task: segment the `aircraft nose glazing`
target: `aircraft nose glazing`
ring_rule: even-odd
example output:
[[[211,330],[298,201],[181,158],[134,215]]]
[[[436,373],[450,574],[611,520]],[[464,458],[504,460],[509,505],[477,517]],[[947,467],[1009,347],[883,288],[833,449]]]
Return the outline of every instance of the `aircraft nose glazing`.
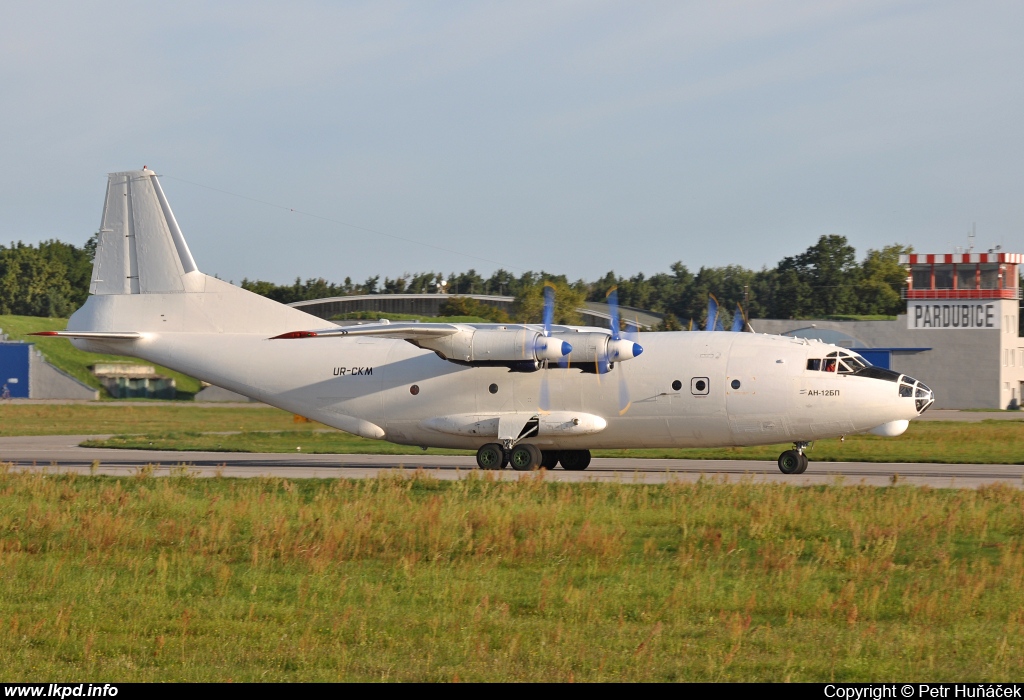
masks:
[[[915,403],[919,414],[923,414],[934,402],[934,394],[927,386],[919,382],[918,383],[915,392]]]
[[[905,397],[913,397],[915,401],[915,406],[919,415],[924,413],[934,402],[934,393],[931,389],[921,382],[911,377],[904,375],[900,381],[900,396]]]

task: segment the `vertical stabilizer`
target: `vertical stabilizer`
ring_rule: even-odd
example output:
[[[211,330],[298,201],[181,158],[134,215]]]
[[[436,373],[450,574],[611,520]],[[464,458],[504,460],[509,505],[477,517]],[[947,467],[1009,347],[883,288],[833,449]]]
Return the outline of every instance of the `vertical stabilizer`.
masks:
[[[110,174],[93,270],[90,293],[100,295],[182,293],[187,290],[181,275],[198,270],[154,172],[144,169]]]

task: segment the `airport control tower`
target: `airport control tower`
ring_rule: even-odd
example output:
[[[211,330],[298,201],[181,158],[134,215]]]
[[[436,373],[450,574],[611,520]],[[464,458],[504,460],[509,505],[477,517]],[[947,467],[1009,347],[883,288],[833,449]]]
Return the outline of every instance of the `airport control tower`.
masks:
[[[1017,253],[991,252],[985,253],[929,254],[902,255],[899,262],[907,266],[908,276],[904,296],[907,301],[907,331],[921,340],[915,345],[928,345],[935,349],[928,359],[936,364],[935,370],[962,374],[966,384],[960,387],[963,398],[952,405],[995,405],[1002,408],[1019,407],[1024,389],[1024,346],[1018,332],[1021,292],[1018,267],[1024,260],[1024,255]],[[981,394],[968,401],[968,394]],[[998,392],[998,396],[988,396],[988,392]]]

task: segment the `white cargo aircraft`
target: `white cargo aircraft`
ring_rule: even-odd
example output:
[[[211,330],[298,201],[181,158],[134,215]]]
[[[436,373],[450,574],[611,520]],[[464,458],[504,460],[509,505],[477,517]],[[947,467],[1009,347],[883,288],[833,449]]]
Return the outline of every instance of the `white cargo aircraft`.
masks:
[[[322,329],[328,322],[200,273],[153,171],[145,170],[110,174],[89,298],[70,319],[67,330],[43,334],[70,337],[78,349],[142,358],[356,435],[408,445],[476,450],[481,469],[587,468],[591,449],[743,446],[792,442],[795,448],[782,453],[777,463],[784,474],[801,474],[808,466],[804,450],[811,441],[869,431],[888,436],[898,435],[933,402],[932,390],[911,377],[872,366],[851,350],[805,339],[734,332],[664,332],[644,334],[643,346],[615,330],[551,325],[550,295],[543,324],[382,323]]]

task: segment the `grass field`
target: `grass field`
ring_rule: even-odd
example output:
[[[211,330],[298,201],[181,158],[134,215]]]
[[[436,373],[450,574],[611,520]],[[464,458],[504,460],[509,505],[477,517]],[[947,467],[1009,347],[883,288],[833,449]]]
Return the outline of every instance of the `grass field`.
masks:
[[[423,454],[419,448],[360,438],[310,422],[296,423],[292,414],[265,406],[233,407],[186,404],[106,403],[57,405],[0,404],[0,435],[116,434],[112,439],[87,442],[87,446],[141,449],[295,453],[297,446],[306,453]],[[991,420],[979,422],[912,422],[906,434],[894,439],[866,435],[851,436],[842,442],[836,439],[816,442],[807,453],[813,461],[919,462],[1024,464],[1024,421]],[[775,460],[789,444],[743,448],[618,450],[597,450],[595,456],[651,458]],[[431,454],[465,454],[469,451],[430,449]]]
[[[539,479],[496,483],[481,475],[458,482],[439,482],[427,477],[321,481],[317,480],[76,477],[0,472],[0,681],[76,678],[107,681],[572,680],[1008,681],[1021,679],[1024,662],[1024,491],[1001,487],[953,491],[916,488],[822,487],[713,483],[650,485],[549,483]]]
[[[0,403],[0,437],[20,435],[57,435],[131,433],[144,433],[170,430],[179,431],[254,431],[285,430],[306,433],[325,427],[314,423],[295,423],[292,414],[259,404],[241,407],[190,403],[161,404],[157,403],[112,401],[111,402],[70,404]]]
[[[98,362],[127,362],[137,364],[152,364],[135,358],[85,352],[73,347],[68,339],[64,338],[29,336],[34,332],[66,329],[67,319],[0,315],[0,328],[13,340],[23,340],[34,343],[47,361],[90,387],[101,390],[101,396],[108,397],[106,391],[88,367]],[[189,399],[201,388],[199,380],[163,367],[157,366],[157,372],[175,379],[179,399]]]

